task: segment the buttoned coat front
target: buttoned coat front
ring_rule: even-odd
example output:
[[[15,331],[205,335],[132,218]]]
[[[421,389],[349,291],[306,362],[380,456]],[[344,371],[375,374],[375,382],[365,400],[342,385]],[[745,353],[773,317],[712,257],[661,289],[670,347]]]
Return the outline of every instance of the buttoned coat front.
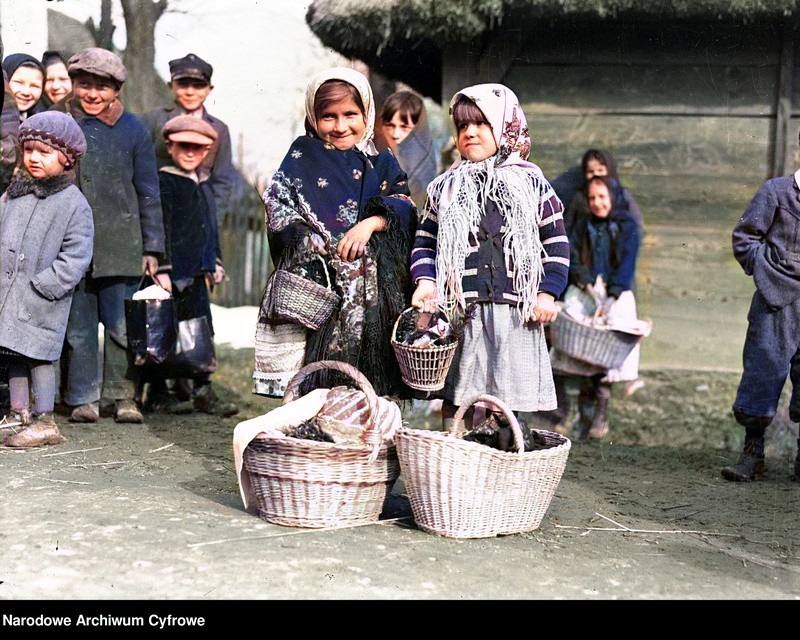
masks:
[[[94,228],[92,212],[87,200],[76,186],[70,185],[41,199],[32,193],[12,199],[6,192],[0,199],[0,346],[37,360],[56,361],[61,353],[74,289],[84,275],[92,259]]]

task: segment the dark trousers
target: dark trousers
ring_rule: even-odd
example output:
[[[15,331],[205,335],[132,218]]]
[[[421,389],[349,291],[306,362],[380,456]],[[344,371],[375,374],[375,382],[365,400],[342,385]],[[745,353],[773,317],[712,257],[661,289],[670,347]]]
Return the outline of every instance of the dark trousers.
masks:
[[[755,291],[748,314],[748,327],[743,350],[743,372],[733,407],[738,423],[751,427],[752,418],[762,418],[761,423],[770,421],[777,411],[782,391],[788,377],[793,385],[789,409],[790,419],[795,422],[800,422],[800,299],[778,310],[772,310],[766,303],[761,293]]]

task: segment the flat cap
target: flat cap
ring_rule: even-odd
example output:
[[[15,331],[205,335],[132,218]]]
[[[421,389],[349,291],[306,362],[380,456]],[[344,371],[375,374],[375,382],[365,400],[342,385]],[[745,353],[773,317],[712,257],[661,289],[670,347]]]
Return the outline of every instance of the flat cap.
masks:
[[[167,140],[178,142],[187,142],[204,145],[212,144],[218,137],[216,130],[209,123],[202,119],[188,115],[179,115],[167,121],[162,128],[162,133]]]
[[[19,139],[20,143],[30,140],[39,141],[61,152],[66,156],[69,166],[74,166],[80,157],[84,155],[87,149],[87,143],[82,130],[73,118],[65,113],[52,110],[47,110],[29,117],[19,126]]]
[[[124,83],[127,77],[127,72],[120,58],[112,52],[98,47],[84,49],[71,57],[67,64],[68,73],[72,76],[82,72],[112,79],[120,84]]]
[[[184,78],[192,78],[204,81],[210,84],[213,68],[211,65],[193,53],[189,53],[184,57],[172,60],[169,64],[171,79],[176,80]]]

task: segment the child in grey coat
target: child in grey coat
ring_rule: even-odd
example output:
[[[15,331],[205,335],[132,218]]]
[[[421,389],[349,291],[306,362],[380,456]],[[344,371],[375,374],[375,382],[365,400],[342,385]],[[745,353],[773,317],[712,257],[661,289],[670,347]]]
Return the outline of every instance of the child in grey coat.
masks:
[[[68,114],[46,111],[32,116],[20,125],[19,138],[23,151],[23,165],[0,200],[0,309],[0,354],[7,359],[12,410],[21,428],[6,429],[2,444],[9,447],[24,448],[61,443],[64,438],[59,432],[53,414],[55,395],[55,362],[61,354],[74,289],[84,275],[91,261],[94,231],[92,212],[87,200],[74,184],[74,166],[87,149],[85,137],[77,123]],[[34,398],[34,412],[30,411],[31,386]]]

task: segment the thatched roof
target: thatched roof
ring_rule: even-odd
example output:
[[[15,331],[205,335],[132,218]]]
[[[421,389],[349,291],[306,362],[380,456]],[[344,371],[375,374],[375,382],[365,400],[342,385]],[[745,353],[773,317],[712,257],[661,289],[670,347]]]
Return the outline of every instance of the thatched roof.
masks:
[[[413,68],[414,78],[410,84],[423,93],[436,99],[441,73],[441,52],[448,42],[470,42],[506,22],[567,20],[574,21],[612,20],[661,22],[698,20],[749,23],[762,20],[781,21],[797,20],[800,15],[800,0],[313,0],[305,17],[309,26],[325,45],[350,58],[358,58],[385,75],[408,82],[405,70]],[[420,62],[429,67],[428,77],[420,76]]]

